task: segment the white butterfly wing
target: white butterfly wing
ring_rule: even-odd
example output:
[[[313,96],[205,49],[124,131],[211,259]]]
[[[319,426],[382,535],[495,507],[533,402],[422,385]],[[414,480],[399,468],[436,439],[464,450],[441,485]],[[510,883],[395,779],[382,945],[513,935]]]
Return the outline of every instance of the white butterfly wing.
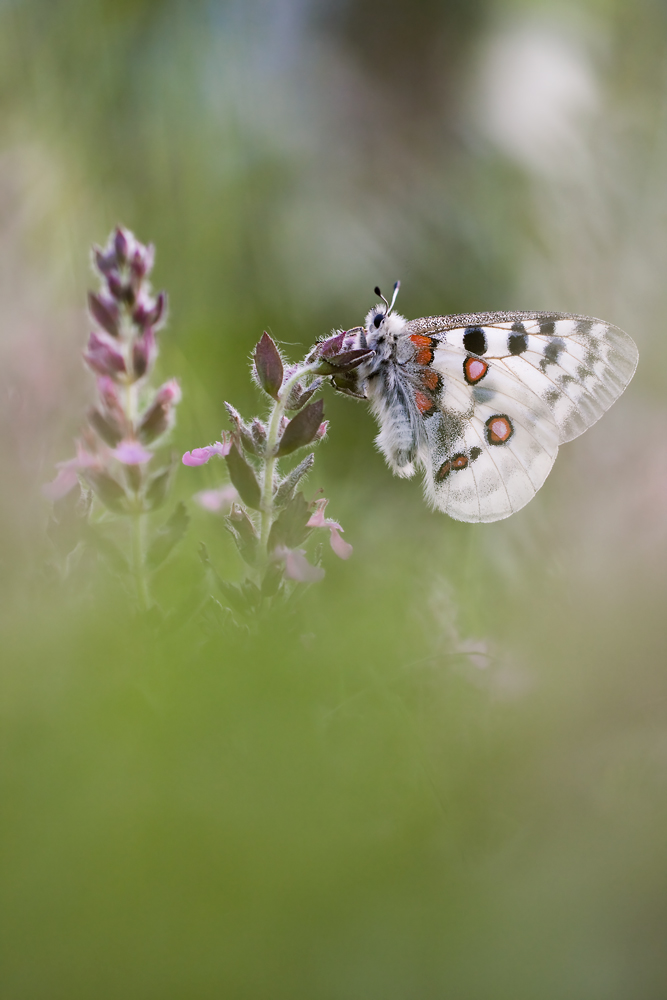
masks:
[[[637,366],[638,352],[634,342],[623,330],[595,318],[555,313],[487,313],[466,316],[434,317],[414,321],[407,326],[426,324],[434,333],[442,331],[448,344],[477,354],[490,362],[495,359],[537,394],[550,407],[559,430],[560,444],[574,439],[597,421],[622,393],[630,381]],[[466,345],[485,348],[477,351]]]
[[[463,371],[468,352],[442,343],[435,348],[431,369],[439,374],[441,381],[438,400],[440,407],[424,421],[428,442],[428,453],[424,458],[426,468],[425,487],[427,498],[437,507],[456,519],[473,522],[490,522],[510,516],[531,500],[546,478],[554,462],[558,449],[558,432],[550,408],[514,375],[499,365],[489,365],[483,379],[476,385],[468,384]]]
[[[416,350],[417,363],[439,374],[441,382],[433,396],[437,409],[425,418],[429,454],[423,456],[426,472],[425,492],[433,504],[456,519],[468,521],[494,521],[508,516],[523,507],[537,492],[552,467],[559,444],[573,439],[597,421],[621,394],[634,374],[638,356],[636,345],[622,330],[594,318],[552,313],[487,313],[457,316],[427,317],[406,323],[405,332],[416,345],[431,337],[431,360],[418,360],[423,351]]]

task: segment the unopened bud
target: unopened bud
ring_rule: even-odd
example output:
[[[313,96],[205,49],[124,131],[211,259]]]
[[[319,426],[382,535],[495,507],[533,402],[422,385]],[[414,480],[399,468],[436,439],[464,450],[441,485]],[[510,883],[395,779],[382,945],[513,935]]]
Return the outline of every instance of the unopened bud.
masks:
[[[125,263],[130,247],[130,243],[133,239],[131,234],[121,226],[118,226],[115,231],[113,241],[115,252],[119,264]]]
[[[119,311],[117,303],[109,296],[103,294],[95,294],[90,292],[88,297],[90,314],[105,331],[114,337],[117,337],[119,332]]]
[[[346,335],[345,331],[342,331],[320,342],[316,346],[319,356],[325,357],[338,354],[342,351],[344,342]]]
[[[265,331],[255,348],[254,359],[254,370],[258,384],[268,395],[277,400],[280,389],[282,385],[284,372],[281,356],[272,338]]]
[[[141,327],[148,327],[157,328],[163,320],[166,306],[166,296],[164,292],[160,292],[155,300],[148,297],[142,297],[138,300],[132,315],[134,322]]]
[[[155,398],[142,415],[138,429],[138,437],[144,443],[151,443],[168,431],[173,425],[175,417],[174,408],[181,400],[181,390],[176,380],[171,380],[158,389]]]
[[[92,409],[88,414],[88,418],[89,422],[102,440],[112,448],[116,446],[122,439],[123,435],[123,428],[118,426],[116,422],[110,416],[101,414],[97,409]]]
[[[157,355],[157,347],[154,333],[152,328],[147,328],[135,342],[132,349],[132,359],[134,375],[136,379],[142,378],[151,368]]]
[[[155,249],[153,245],[144,246],[144,245],[136,242],[135,247],[130,259],[130,269],[135,287],[139,285],[143,279],[153,268]]]
[[[112,377],[126,371],[126,365],[124,357],[113,343],[107,339],[105,335],[94,331],[90,335],[87,350],[84,355],[84,359],[91,369],[100,375]]]
[[[102,250],[99,246],[94,246],[92,251],[93,265],[102,275],[107,276],[116,269],[117,265],[116,252],[112,249]]]
[[[111,272],[107,277],[107,285],[111,294],[117,301],[127,303],[133,305],[135,298],[135,293],[133,288],[122,281],[116,272]]]

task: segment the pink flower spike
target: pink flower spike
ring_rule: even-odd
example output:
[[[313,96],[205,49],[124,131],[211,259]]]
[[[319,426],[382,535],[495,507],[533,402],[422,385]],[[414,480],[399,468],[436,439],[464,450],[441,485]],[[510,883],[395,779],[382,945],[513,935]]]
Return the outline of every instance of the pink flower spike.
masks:
[[[182,460],[184,465],[192,467],[200,466],[207,463],[213,456],[225,457],[231,451],[231,441],[223,441],[201,448],[197,448],[187,452],[183,455]]]
[[[217,489],[205,490],[195,494],[192,498],[204,509],[213,513],[227,513],[231,507],[231,504],[238,499],[238,494],[235,488],[231,484],[227,484]]]
[[[146,463],[152,459],[154,453],[144,448],[137,440],[126,440],[120,442],[118,446],[111,452],[117,460],[126,465],[140,465]]]
[[[276,554],[280,559],[284,561],[285,570],[284,571],[287,578],[304,583],[311,583],[318,582],[324,577],[325,573],[321,567],[316,567],[311,565],[306,558],[304,550],[298,549],[294,550],[283,547],[276,548]]]
[[[344,560],[348,559],[352,554],[353,550],[353,546],[345,541],[341,536],[338,529],[335,527],[331,527],[330,536],[330,540],[331,546],[335,554],[340,558]]]

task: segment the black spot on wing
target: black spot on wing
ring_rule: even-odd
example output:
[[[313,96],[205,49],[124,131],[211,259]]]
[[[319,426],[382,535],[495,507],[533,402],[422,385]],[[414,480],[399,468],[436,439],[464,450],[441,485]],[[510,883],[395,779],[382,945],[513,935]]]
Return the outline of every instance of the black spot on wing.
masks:
[[[464,347],[469,352],[478,355],[483,355],[487,349],[486,337],[484,331],[481,327],[470,327],[465,330],[463,339]]]
[[[525,333],[511,333],[508,339],[509,350],[511,355],[518,355],[527,350],[527,337]]]
[[[540,323],[539,331],[541,335],[553,336],[555,331],[555,321],[551,320],[545,320]]]
[[[547,344],[544,350],[544,355],[540,362],[540,368],[544,373],[548,364],[557,364],[560,355],[565,349],[565,343],[562,338],[553,337]]]

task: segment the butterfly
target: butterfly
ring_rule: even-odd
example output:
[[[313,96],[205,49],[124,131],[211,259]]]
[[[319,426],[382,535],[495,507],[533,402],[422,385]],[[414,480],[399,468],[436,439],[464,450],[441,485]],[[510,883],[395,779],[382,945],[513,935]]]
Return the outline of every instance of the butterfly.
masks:
[[[553,465],[559,445],[576,438],[599,419],[625,389],[634,373],[639,355],[634,341],[619,328],[592,317],[548,312],[502,312],[425,317],[409,321],[393,310],[400,282],[396,283],[391,303],[375,288],[381,302],[370,310],[363,326],[350,331],[345,346],[372,352],[358,367],[333,381],[341,391],[368,399],[380,429],[375,443],[396,475],[410,478],[419,467],[424,470],[424,492],[428,503],[459,521],[490,522],[506,518],[529,502],[544,482]]]

